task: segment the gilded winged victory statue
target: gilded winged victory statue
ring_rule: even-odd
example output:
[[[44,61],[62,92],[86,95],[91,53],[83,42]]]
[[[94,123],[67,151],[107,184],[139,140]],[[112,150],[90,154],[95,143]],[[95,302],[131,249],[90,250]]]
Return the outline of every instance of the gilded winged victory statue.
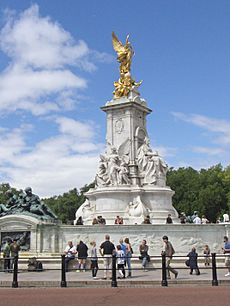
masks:
[[[132,79],[130,71],[131,69],[132,56],[134,55],[134,52],[132,47],[129,41],[128,42],[129,35],[127,36],[126,41],[124,45],[120,42],[114,32],[112,32],[112,41],[114,50],[117,52],[117,59],[120,64],[120,77],[118,81],[113,83],[115,87],[114,96],[115,98],[119,98],[125,96],[127,96],[132,88],[134,86],[138,87],[141,83],[141,82],[137,83]]]

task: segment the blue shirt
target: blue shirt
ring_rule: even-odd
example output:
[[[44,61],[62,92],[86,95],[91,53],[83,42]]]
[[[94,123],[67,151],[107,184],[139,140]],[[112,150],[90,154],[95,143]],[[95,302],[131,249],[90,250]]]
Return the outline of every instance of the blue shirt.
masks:
[[[224,245],[224,249],[229,249],[229,251],[225,251],[224,253],[230,254],[230,242],[225,242]]]
[[[126,253],[126,245],[122,243],[123,244],[119,244],[121,245],[121,249],[124,253],[125,255]]]

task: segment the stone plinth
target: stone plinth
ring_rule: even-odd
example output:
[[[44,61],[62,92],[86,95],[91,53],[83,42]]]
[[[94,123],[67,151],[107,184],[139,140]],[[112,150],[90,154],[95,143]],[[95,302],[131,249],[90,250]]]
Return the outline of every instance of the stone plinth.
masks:
[[[150,114],[152,110],[148,108],[145,100],[140,98],[138,91],[134,89],[130,91],[129,96],[116,99],[114,98],[101,108],[107,115],[106,149],[105,154],[100,156],[99,167],[95,180],[95,187],[86,193],[87,201],[77,210],[75,224],[80,216],[85,224],[90,225],[93,219],[101,216],[106,219],[107,224],[113,224],[117,215],[124,219],[126,224],[141,224],[147,216],[150,216],[151,223],[155,224],[159,223],[163,224],[170,213],[175,224],[178,222],[178,215],[172,204],[172,197],[174,193],[169,186],[166,185],[166,179],[167,165],[159,155],[157,151],[153,151],[150,147],[146,125],[146,117]]]
[[[131,186],[123,185],[125,186],[109,187],[93,189],[86,193],[86,195],[89,200],[91,207],[94,207],[91,214],[87,215],[89,217],[84,219],[84,224],[92,225],[92,219],[101,214],[106,220],[106,224],[114,224],[115,217],[118,216],[123,217],[125,224],[141,224],[146,216],[149,215],[153,224],[164,223],[169,213],[172,215],[174,223],[179,223],[177,212],[171,205],[172,197],[174,193],[169,187],[156,187],[158,186],[148,187]]]
[[[75,245],[82,239],[89,247],[91,241],[96,241],[97,249],[104,240],[105,234],[109,234],[113,243],[117,246],[120,238],[129,238],[133,248],[135,256],[139,256],[139,246],[142,240],[146,239],[149,246],[149,255],[160,255],[162,247],[162,236],[167,235],[172,243],[176,251],[176,255],[185,255],[190,251],[193,246],[196,247],[198,254],[202,256],[204,244],[208,244],[212,252],[222,253],[223,236],[229,236],[230,224],[206,224],[202,225],[184,224],[172,224],[128,225],[90,225],[76,226],[56,224],[41,223],[36,219],[33,220],[29,217],[23,218],[15,216],[13,220],[11,215],[0,219],[0,233],[8,232],[31,231],[30,244],[30,248],[26,253],[27,256],[39,254],[41,256],[46,254],[49,255],[53,254],[58,255],[62,254],[69,240],[72,240]],[[21,256],[24,254],[21,251]]]

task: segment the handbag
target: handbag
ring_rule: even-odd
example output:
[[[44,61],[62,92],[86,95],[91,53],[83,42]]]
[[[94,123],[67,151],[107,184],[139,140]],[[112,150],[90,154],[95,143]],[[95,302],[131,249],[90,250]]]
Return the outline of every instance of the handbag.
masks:
[[[188,268],[190,265],[189,260],[186,260],[185,263],[185,264]]]

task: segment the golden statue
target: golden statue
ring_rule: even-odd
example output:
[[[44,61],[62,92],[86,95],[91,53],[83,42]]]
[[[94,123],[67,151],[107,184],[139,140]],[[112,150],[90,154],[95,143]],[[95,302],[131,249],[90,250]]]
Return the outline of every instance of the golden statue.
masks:
[[[132,88],[134,86],[138,87],[142,82],[137,83],[132,79],[130,71],[131,67],[132,57],[134,53],[132,46],[131,47],[129,40],[128,42],[129,35],[127,36],[125,45],[123,46],[121,42],[119,41],[114,32],[112,32],[112,41],[114,50],[117,52],[117,59],[120,64],[120,77],[118,81],[114,82],[115,90],[113,93],[115,98],[119,98],[125,96],[127,96]]]

